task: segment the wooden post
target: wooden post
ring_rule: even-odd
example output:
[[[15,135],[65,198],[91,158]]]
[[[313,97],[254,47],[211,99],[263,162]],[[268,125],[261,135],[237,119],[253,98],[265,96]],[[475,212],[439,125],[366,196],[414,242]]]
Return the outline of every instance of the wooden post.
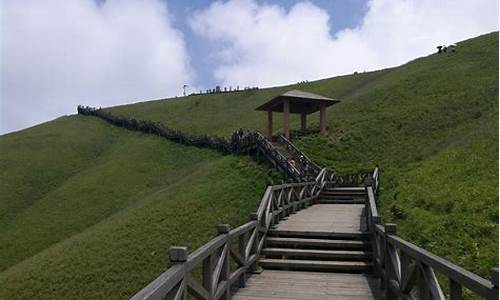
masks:
[[[326,105],[324,104],[320,104],[320,129],[321,133],[326,133]]]
[[[494,287],[496,291],[496,295],[498,295],[499,281],[499,269],[497,268],[493,268],[491,272],[491,282]]]
[[[301,130],[304,131],[306,130],[307,126],[306,121],[307,123],[307,114],[303,112],[301,114]]]
[[[170,264],[173,265],[183,263],[187,261],[188,252],[188,248],[187,247],[179,246],[173,246],[169,248],[169,252]]]
[[[273,129],[273,114],[272,110],[268,110],[268,118],[267,131],[267,135],[269,140],[272,141]]]
[[[449,281],[449,299],[452,300],[458,300],[462,299],[462,286],[458,283],[457,282],[450,278]]]
[[[396,295],[391,291],[389,283],[390,283],[391,270],[390,263],[391,256],[390,255],[389,248],[390,246],[388,241],[388,235],[392,234],[396,234],[397,230],[397,224],[386,223],[384,226],[385,231],[384,244],[385,244],[384,249],[385,253],[384,264],[384,277],[382,280],[385,292],[386,299],[396,299]]]
[[[173,246],[169,248],[169,254],[170,266],[179,264],[183,264],[187,261],[188,253],[188,248],[181,246]],[[185,276],[176,287],[168,292],[164,299],[187,299],[187,279]]]
[[[239,246],[238,250],[241,257],[242,257],[246,266],[247,262],[245,258],[245,251],[249,238],[249,234],[250,233],[246,232],[239,236]],[[246,284],[247,278],[247,272],[243,272],[239,278],[238,279],[238,284],[240,288],[244,288]]]
[[[395,235],[397,232],[397,225],[392,223],[386,223],[385,226],[384,225],[386,235],[390,234]]]
[[[287,139],[290,139],[290,101],[287,99],[286,98],[283,102],[283,122],[284,122],[283,126],[284,130],[284,134]]]
[[[220,276],[221,281],[226,281],[226,288],[224,293],[221,298],[221,299],[225,299],[229,300],[231,296],[230,293],[229,277],[230,275],[230,239],[229,240],[230,225],[228,224],[221,224],[217,225],[217,233],[226,235],[226,243],[225,247],[227,247],[226,255],[225,255],[223,264]],[[223,253],[221,255],[225,253],[223,251]]]
[[[216,291],[212,291],[213,272],[216,263],[214,254],[211,254],[203,260],[202,265],[202,283],[204,288],[208,291],[210,295],[214,295]]]

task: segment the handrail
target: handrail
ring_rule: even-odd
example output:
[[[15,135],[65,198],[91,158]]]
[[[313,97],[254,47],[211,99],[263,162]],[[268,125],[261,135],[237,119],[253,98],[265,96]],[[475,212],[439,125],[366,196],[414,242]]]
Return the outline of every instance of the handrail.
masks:
[[[304,153],[293,144],[292,142],[282,135],[279,135],[278,138],[285,143],[286,147],[290,150],[294,152],[298,157],[302,156],[307,160],[309,164],[314,170],[314,174],[318,174],[321,170],[321,167],[312,160]]]
[[[397,228],[396,224],[389,224],[381,225],[381,220],[377,210],[377,203],[380,180],[380,172],[378,166],[366,182],[367,201],[366,206],[367,226],[371,236],[374,266],[375,274],[380,277],[388,299],[414,299],[412,291],[416,289],[416,299],[435,299],[444,300],[445,297],[439,282],[436,277],[435,271],[445,276],[449,283],[449,299],[462,299],[462,287],[466,288],[475,294],[486,299],[498,299],[498,268],[492,269],[492,275],[490,281],[464,269],[443,258],[437,256],[401,238],[396,235]]]
[[[144,299],[182,299],[188,295],[193,295],[199,299],[229,299],[231,288],[243,287],[247,279],[247,274],[258,270],[257,259],[261,253],[268,230],[283,218],[294,212],[312,205],[318,197],[327,180],[327,169],[322,169],[316,181],[302,182],[268,186],[265,191],[257,211],[251,215],[251,221],[231,230],[228,224],[221,224],[217,226],[219,235],[189,255],[186,247],[175,246],[170,248],[170,262],[172,266],[131,298],[135,300]],[[200,264],[202,268],[202,283],[198,282],[193,273]],[[238,238],[237,248],[231,246],[234,238]],[[236,267],[234,271],[230,268],[230,260],[233,260]]]
[[[261,151],[267,159],[277,167],[279,171],[283,171],[288,176],[297,181],[303,181],[300,171],[289,162],[286,157],[275,148],[263,135],[258,132],[244,132],[240,129],[232,134],[231,139],[228,140],[222,137],[202,135],[198,136],[190,134],[166,127],[161,123],[148,120],[138,120],[118,115],[114,115],[107,111],[97,108],[79,105],[77,108],[78,114],[98,117],[111,124],[132,130],[150,134],[154,134],[175,142],[211,149],[224,153],[246,154],[255,153],[257,149]]]
[[[299,170],[289,162],[287,158],[275,148],[275,146],[264,136],[260,132],[256,132],[257,139],[258,145],[258,149],[263,152],[264,156],[265,154],[269,160],[273,160],[277,164],[290,176],[296,180],[301,182],[301,175]]]

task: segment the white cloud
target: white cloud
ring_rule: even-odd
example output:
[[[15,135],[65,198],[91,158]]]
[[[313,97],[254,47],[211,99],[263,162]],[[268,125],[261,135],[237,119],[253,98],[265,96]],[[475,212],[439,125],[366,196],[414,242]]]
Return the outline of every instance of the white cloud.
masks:
[[[398,65],[416,57],[432,53],[438,44],[455,42],[498,29],[498,2],[494,0],[440,0],[370,0],[367,5],[367,11],[361,24],[355,28],[342,30],[333,36],[329,33],[329,22],[336,22],[329,19],[327,12],[308,1],[297,3],[288,10],[278,5],[259,4],[254,0],[232,0],[225,2],[216,2],[192,16],[190,23],[193,30],[216,44],[215,57],[219,58],[220,65],[214,72],[217,79],[224,85],[244,84],[266,86],[291,83],[306,79],[310,80],[358,71],[371,70]]]
[[[179,94],[183,84],[191,79],[191,72],[182,34],[173,28],[169,20],[166,4],[159,0],[108,0],[100,3],[94,0],[5,0],[1,9],[2,27],[0,133],[15,130],[64,114],[75,113],[77,103],[102,106]]]

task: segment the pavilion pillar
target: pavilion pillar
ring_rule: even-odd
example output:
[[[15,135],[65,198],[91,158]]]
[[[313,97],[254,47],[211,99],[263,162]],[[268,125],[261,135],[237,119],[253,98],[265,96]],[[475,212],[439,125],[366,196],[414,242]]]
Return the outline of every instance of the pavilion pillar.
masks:
[[[320,129],[321,133],[326,133],[326,105],[324,104],[320,104]]]
[[[305,131],[307,126],[306,124],[307,114],[303,112],[301,114],[301,130],[304,131]]]
[[[284,134],[287,139],[290,139],[290,101],[287,99],[286,98],[283,102],[283,122]]]
[[[267,133],[267,135],[269,140],[272,141],[273,129],[273,114],[272,110],[269,110],[267,111],[268,115]]]

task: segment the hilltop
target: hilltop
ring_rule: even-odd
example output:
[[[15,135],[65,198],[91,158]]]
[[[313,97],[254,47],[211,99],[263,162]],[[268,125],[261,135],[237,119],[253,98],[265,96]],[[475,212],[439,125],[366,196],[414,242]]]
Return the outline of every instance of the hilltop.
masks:
[[[114,127],[96,118],[76,115],[58,119],[26,130],[0,137],[0,287],[0,298],[31,298],[122,298],[131,295],[164,270],[168,245],[181,244],[194,249],[214,235],[216,223],[242,224],[255,209],[266,184],[278,179],[268,166],[261,165],[244,156],[224,156],[209,150],[181,145],[158,138]],[[378,163],[382,169],[381,203],[385,221],[398,222],[400,235],[483,276],[487,276],[490,267],[498,262],[498,32],[458,43],[457,52],[420,58],[399,67],[373,72],[336,77],[303,84],[234,93],[203,95],[143,102],[108,109],[113,113],[140,119],[159,121],[170,127],[190,133],[228,136],[238,128],[265,130],[265,115],[253,109],[274,96],[291,89],[298,89],[340,99],[328,112],[330,128],[327,136],[311,135],[295,141],[310,157],[321,165],[335,168],[341,173],[373,168]],[[308,118],[313,127],[318,127],[317,115]],[[298,128],[298,119],[292,117],[292,127]],[[281,122],[275,122],[278,133]]]

